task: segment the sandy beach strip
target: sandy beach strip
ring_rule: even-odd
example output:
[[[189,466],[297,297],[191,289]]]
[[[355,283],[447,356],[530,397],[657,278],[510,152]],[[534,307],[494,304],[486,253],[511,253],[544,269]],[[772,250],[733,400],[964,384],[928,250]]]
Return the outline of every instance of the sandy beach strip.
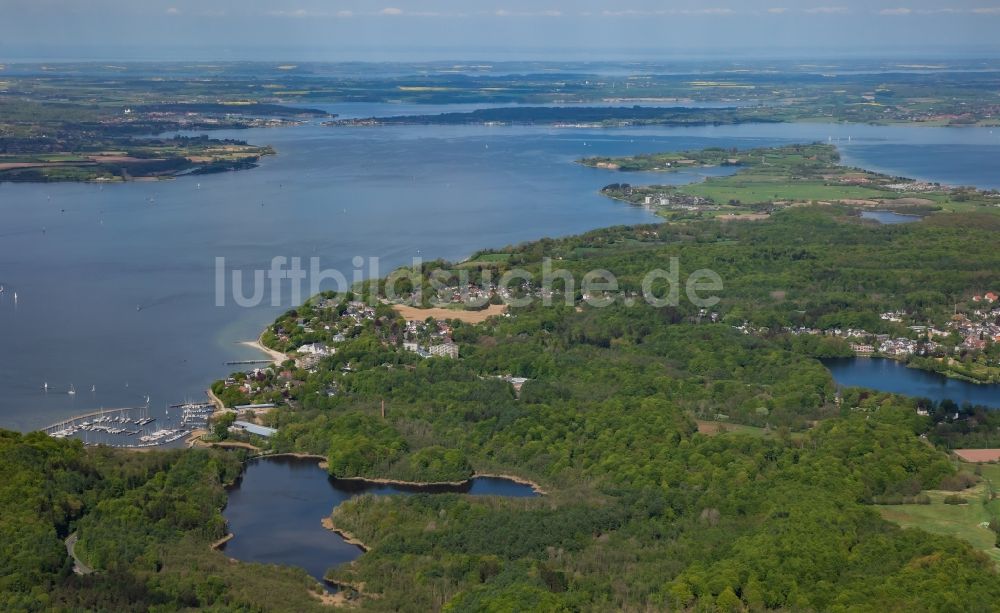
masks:
[[[287,355],[281,352],[265,347],[261,341],[263,336],[263,332],[256,341],[244,341],[239,344],[251,347],[265,354],[276,364],[280,364],[289,359]]]
[[[324,517],[321,522],[324,528],[338,534],[346,542],[359,548],[366,553],[370,548],[356,537],[348,532],[335,526],[331,517]]]
[[[539,495],[546,495],[549,493],[537,483],[533,481],[520,477],[514,475],[506,474],[480,473],[475,473],[472,478],[474,479],[482,477],[489,478],[495,478],[508,480],[516,483],[529,486]]]

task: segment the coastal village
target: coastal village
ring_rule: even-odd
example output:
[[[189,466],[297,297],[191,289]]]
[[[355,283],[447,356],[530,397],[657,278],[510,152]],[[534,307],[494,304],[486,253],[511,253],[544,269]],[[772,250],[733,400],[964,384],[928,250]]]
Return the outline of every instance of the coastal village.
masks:
[[[232,374],[213,389],[219,404],[230,407],[232,415],[242,418],[231,422],[229,433],[248,440],[254,435],[266,438],[274,433],[264,425],[271,409],[280,404],[294,404],[295,391],[304,384],[306,377],[325,368],[346,378],[362,367],[349,359],[339,359],[341,346],[359,337],[364,331],[372,331],[384,349],[398,352],[401,367],[413,367],[412,359],[459,359],[461,346],[453,339],[453,321],[480,320],[506,310],[496,305],[485,312],[445,309],[419,309],[381,302],[375,305],[351,298],[339,300],[325,293],[286,313],[261,336],[274,353],[287,356],[287,360],[277,361],[270,366]],[[471,285],[467,287],[450,287],[444,292],[458,305],[471,294],[485,299],[505,292],[492,285],[484,289]],[[324,389],[316,392],[331,398],[341,394],[341,385],[334,376]],[[511,385],[516,395],[528,379],[507,375],[496,375]],[[414,313],[433,313],[439,317],[415,318]],[[392,368],[397,365],[386,362],[381,367]]]
[[[792,335],[811,335],[837,338],[846,341],[854,355],[885,357],[907,361],[914,357],[933,359],[947,367],[962,361],[981,364],[985,368],[1000,368],[1000,292],[990,291],[983,294],[974,294],[967,303],[967,308],[960,312],[956,303],[953,315],[945,322],[934,324],[916,321],[913,315],[903,311],[882,312],[879,317],[884,329],[907,329],[905,336],[856,328],[838,328],[822,329],[803,327],[783,327],[780,332]],[[746,334],[769,334],[769,329],[744,322],[734,327]]]
[[[268,438],[276,433],[267,414],[278,405],[293,405],[308,376],[327,367],[345,377],[359,370],[359,365],[349,360],[336,360],[339,348],[369,329],[385,349],[420,359],[459,359],[462,347],[454,338],[456,325],[479,311],[460,309],[470,301],[487,304],[519,297],[550,298],[554,295],[526,282],[508,290],[489,283],[481,287],[471,283],[465,286],[451,285],[438,292],[444,308],[419,309],[401,304],[413,296],[405,296],[398,305],[382,301],[374,305],[352,298],[340,300],[329,294],[320,295],[281,317],[261,336],[275,357],[273,364],[232,374],[212,389],[216,409],[223,408],[232,417],[223,421],[227,437],[248,442]],[[909,362],[915,359],[926,360],[917,366],[934,369],[934,361],[944,370],[948,365],[970,363],[993,369],[1000,368],[1000,292],[992,291],[973,295],[945,321],[933,323],[918,320],[913,314],[899,310],[880,313],[878,330],[849,327],[818,328],[788,326],[775,330],[745,322],[733,326],[743,333],[765,336],[777,333],[798,336],[810,335],[839,340],[853,355],[883,357]],[[183,405],[184,419],[176,429],[128,427],[131,421],[120,415],[101,415],[52,428],[51,434],[59,438],[87,433],[136,436],[136,441],[122,445],[142,447],[171,443],[193,432],[192,428],[208,429],[206,405]],[[725,318],[720,312],[702,309],[694,319],[699,323],[718,323]],[[493,375],[509,383],[517,395],[528,379],[507,374]],[[335,376],[319,393],[331,398],[341,394],[341,385]],[[484,311],[478,322],[495,313],[510,317],[503,306],[496,305],[497,311]],[[107,436],[95,438],[95,442],[107,442]],[[403,367],[413,363],[401,357]],[[387,361],[382,367],[393,368]]]

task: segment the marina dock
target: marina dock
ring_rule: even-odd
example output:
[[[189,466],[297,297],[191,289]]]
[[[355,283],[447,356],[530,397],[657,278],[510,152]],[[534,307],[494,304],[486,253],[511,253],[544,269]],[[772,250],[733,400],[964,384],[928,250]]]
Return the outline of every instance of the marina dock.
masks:
[[[170,444],[190,435],[193,431],[207,427],[208,420],[214,410],[214,404],[207,402],[170,405],[162,416],[151,415],[149,406],[102,409],[75,416],[43,428],[44,432],[54,438],[75,438],[83,441],[85,445],[103,445],[122,448],[146,448]],[[170,415],[169,409],[175,409],[174,417]]]

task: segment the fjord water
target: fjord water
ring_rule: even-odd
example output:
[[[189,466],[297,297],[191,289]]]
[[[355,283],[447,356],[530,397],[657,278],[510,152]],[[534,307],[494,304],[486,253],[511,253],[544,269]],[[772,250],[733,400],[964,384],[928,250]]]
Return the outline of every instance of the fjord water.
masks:
[[[0,303],[0,390],[0,427],[30,430],[88,410],[142,405],[149,394],[153,413],[172,403],[199,398],[210,382],[234,369],[223,362],[261,357],[237,341],[253,339],[276,314],[292,305],[287,291],[276,306],[268,290],[263,304],[254,308],[237,307],[228,291],[225,306],[216,306],[216,257],[224,257],[229,270],[267,270],[275,256],[319,257],[322,268],[340,270],[351,280],[354,256],[381,258],[380,275],[417,257],[460,259],[483,247],[495,247],[548,236],[561,236],[606,226],[656,221],[652,213],[600,197],[598,188],[613,181],[679,183],[699,180],[709,172],[663,175],[610,173],[573,164],[578,157],[722,146],[739,148],[816,141],[840,144],[846,163],[944,182],[1000,187],[1000,175],[989,161],[1000,157],[1000,135],[983,128],[948,129],[797,124],[582,130],[518,127],[424,126],[381,128],[328,128],[316,122],[296,128],[247,130],[211,134],[274,145],[278,153],[253,170],[157,182],[100,186],[92,184],[0,184]]]
[[[224,510],[228,531],[235,536],[225,544],[224,550],[228,556],[245,561],[280,564],[303,568],[312,576],[320,580],[329,568],[355,559],[362,553],[357,546],[346,543],[343,538],[323,527],[320,522],[339,504],[355,496],[367,493],[377,495],[450,492],[477,495],[492,495],[512,497],[529,497],[538,495],[530,486],[499,478],[477,477],[467,486],[410,487],[335,480],[319,467],[316,460],[287,457],[274,457],[249,462],[241,479],[229,492],[227,506]]]
[[[949,399],[961,405],[966,403],[1000,409],[1000,384],[982,385],[949,378],[937,373],[910,368],[898,361],[885,358],[857,357],[851,358],[823,359],[823,363],[831,372],[837,384],[852,387],[860,387],[938,401]]]

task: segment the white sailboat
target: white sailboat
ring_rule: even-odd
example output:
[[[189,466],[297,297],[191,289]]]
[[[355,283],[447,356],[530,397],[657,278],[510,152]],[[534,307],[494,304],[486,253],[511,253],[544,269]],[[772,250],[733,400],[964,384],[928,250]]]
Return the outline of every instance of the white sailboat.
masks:
[[[76,391],[75,388],[72,383],[69,389],[67,393],[69,394],[67,395],[76,395]]]

